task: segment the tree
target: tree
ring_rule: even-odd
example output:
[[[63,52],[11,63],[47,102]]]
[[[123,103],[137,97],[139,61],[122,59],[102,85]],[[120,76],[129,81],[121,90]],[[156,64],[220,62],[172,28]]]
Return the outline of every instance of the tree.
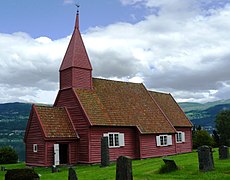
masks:
[[[200,124],[197,128],[198,132],[199,131],[202,129]]]
[[[18,159],[18,155],[14,149],[8,146],[3,146],[5,147],[0,148],[0,164],[8,164],[17,163]]]
[[[214,141],[212,137],[211,137],[207,131],[203,130],[198,130],[194,132],[193,135],[193,148],[196,149],[201,146],[203,145],[212,146],[214,145]]]
[[[220,138],[216,130],[213,130],[213,136],[212,134],[213,138],[214,142],[215,142],[214,147],[219,147],[220,145]]]
[[[222,145],[230,145],[230,110],[224,110],[217,114],[215,122],[216,122],[216,126],[218,133],[220,136],[220,141]]]

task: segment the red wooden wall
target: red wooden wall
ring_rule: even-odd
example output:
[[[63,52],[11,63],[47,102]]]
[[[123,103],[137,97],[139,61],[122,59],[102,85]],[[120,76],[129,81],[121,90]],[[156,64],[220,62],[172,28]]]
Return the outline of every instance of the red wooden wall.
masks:
[[[37,116],[36,115],[34,111],[32,114],[30,127],[28,131],[26,142],[26,163],[27,165],[44,166],[45,164],[45,142],[42,133],[42,131],[38,122]],[[38,152],[33,152],[33,144],[37,144],[38,146]]]
[[[156,135],[150,134],[148,135],[140,135],[140,158],[143,159],[143,158],[156,157],[170,155],[176,154],[175,137],[175,135],[172,135],[172,145],[166,146],[159,146],[159,148],[156,144]]]
[[[68,144],[68,164],[77,164],[78,161],[77,156],[77,142],[67,141],[47,141],[46,144],[47,150],[46,148],[47,153],[47,157],[46,166],[51,166],[53,165],[54,157],[54,144],[60,144],[65,143],[63,144]]]
[[[177,153],[181,153],[192,152],[192,132],[191,127],[187,128],[176,128],[177,131],[181,131],[185,133],[185,142],[181,143],[177,143],[176,146]]]
[[[101,138],[105,132],[106,133],[112,132],[115,133],[124,133],[125,142],[125,146],[122,147],[112,148],[109,149],[110,155],[110,161],[114,161],[120,156],[128,156],[133,159],[135,159],[139,158],[139,150],[137,141],[138,135],[136,128],[132,127],[123,128],[121,127],[115,128],[117,127],[93,127],[91,128],[90,129],[90,163],[97,163],[101,161]]]
[[[64,106],[67,108],[72,120],[76,130],[80,138],[80,139],[78,142],[78,154],[77,152],[78,157],[78,161],[81,163],[89,163],[89,125],[87,121],[84,113],[78,101],[72,88],[68,89],[59,91],[59,94],[56,100],[55,105],[56,106]]]
[[[77,68],[72,67],[61,71],[60,74],[60,89],[69,88],[84,88],[91,89],[92,87],[92,70]]]
[[[78,68],[74,68],[73,71],[73,77],[72,79],[73,83],[73,87],[76,88],[91,89],[92,87],[92,71],[90,70],[82,69]]]
[[[60,89],[68,88],[71,87],[72,81],[72,71],[71,69],[73,68],[70,68],[66,69],[60,72]]]

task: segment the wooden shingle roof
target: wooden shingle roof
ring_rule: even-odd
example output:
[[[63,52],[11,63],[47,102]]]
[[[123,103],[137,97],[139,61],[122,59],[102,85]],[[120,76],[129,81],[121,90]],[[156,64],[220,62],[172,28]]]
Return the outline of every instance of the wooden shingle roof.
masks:
[[[77,135],[70,120],[65,108],[59,107],[38,106],[37,106],[34,106],[39,119],[40,119],[41,125],[47,138],[77,138]]]
[[[162,93],[150,91],[149,92],[151,95],[153,97],[164,112],[175,128],[176,127],[192,127],[192,124],[186,116],[182,110],[171,95],[171,94]]]
[[[94,78],[93,81],[94,90],[84,89],[75,89],[76,93],[83,107],[86,112],[90,122],[92,125],[113,126],[134,126],[138,128],[141,133],[174,133],[175,131],[174,127],[170,123],[159,107],[153,99],[146,89],[143,84],[106,80]]]

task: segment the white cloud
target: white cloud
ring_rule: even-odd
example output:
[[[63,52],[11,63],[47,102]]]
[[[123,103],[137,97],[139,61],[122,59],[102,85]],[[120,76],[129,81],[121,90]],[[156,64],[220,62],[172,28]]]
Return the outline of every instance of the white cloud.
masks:
[[[229,32],[230,5],[209,9],[213,6],[205,7],[210,14],[204,13],[204,3],[202,7],[195,1],[191,1],[186,4],[187,0],[175,7],[171,7],[170,12],[162,11],[170,6],[169,1],[150,1],[143,1],[151,8],[151,3],[155,2],[155,6],[160,6],[163,10],[157,15],[153,14],[148,16],[142,21],[136,24],[122,23],[114,24],[104,28],[96,28],[89,30],[85,36],[86,44],[94,67],[94,74],[108,78],[116,76],[119,78],[126,76],[127,80],[136,77],[141,77],[148,88],[170,92],[174,92],[178,100],[206,101],[219,99],[218,93],[209,93],[215,91],[221,92],[224,89],[220,87],[220,83],[224,83],[229,80],[230,74],[229,68],[230,64],[229,60],[230,56],[229,50],[230,44],[229,40],[230,38]],[[191,4],[195,7],[187,13],[187,16],[184,16],[185,11],[178,11],[179,8],[188,11]],[[189,94],[190,91],[192,98],[184,97],[184,94]],[[130,1],[130,4],[140,3],[138,1]],[[129,1],[123,1],[127,5]],[[176,1],[171,1],[177,5]],[[174,16],[170,15],[173,12]]]
[[[52,91],[53,92],[58,89],[58,69],[68,44],[69,37],[61,39],[54,41],[46,37],[42,37],[35,39],[31,38],[28,34],[19,32],[21,33],[7,34],[0,34],[0,69],[1,67],[0,76],[0,95],[0,102],[13,101],[37,101],[36,96],[39,96],[39,93]],[[47,97],[43,99],[51,99]]]
[[[74,4],[74,0],[64,0],[64,4]]]
[[[230,44],[230,7],[226,1],[218,4],[213,0],[202,1],[194,0],[187,1],[171,0],[164,0],[160,1],[152,0],[120,0],[125,5],[140,5],[148,9],[150,14],[141,21],[135,24],[123,22],[112,24],[106,27],[97,27],[89,29],[83,36],[84,41],[93,66],[93,76],[133,82],[143,82],[149,89],[170,92],[180,101],[196,101],[200,102],[216,100],[224,98],[229,98],[230,74],[230,54],[229,50]],[[70,37],[65,38],[53,41],[47,37],[42,37],[34,39],[25,33],[15,33],[13,34],[0,34],[0,69],[0,102],[13,101],[30,101],[52,103],[58,89],[58,70],[66,49]],[[153,14],[151,9],[157,9]]]

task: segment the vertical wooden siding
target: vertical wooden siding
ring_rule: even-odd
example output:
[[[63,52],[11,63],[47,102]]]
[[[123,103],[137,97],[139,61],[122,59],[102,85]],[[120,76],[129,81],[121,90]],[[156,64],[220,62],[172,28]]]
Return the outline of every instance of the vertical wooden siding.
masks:
[[[189,127],[187,128],[176,128],[177,131],[181,131],[185,133],[185,142],[181,143],[177,143],[176,147],[177,145],[176,151],[177,149],[177,153],[181,153],[192,152],[192,135],[191,128]]]
[[[68,89],[66,90],[60,91],[60,93],[55,105],[56,106],[66,106],[68,111],[70,115],[76,130],[80,138],[78,142],[78,149],[77,155],[78,157],[78,161],[82,163],[89,163],[89,141],[88,137],[89,131],[89,126],[87,123],[86,118],[84,115],[80,105],[76,98],[72,89]]]
[[[175,137],[175,135],[172,135],[172,141],[173,145],[168,146],[164,146],[158,147],[156,144],[156,135],[155,135],[149,134],[151,135],[140,135],[140,140],[141,146],[140,144],[141,150],[140,148],[141,155],[141,159],[143,158],[156,157],[170,155],[176,154]]]
[[[137,138],[136,134],[138,134],[136,131],[136,129],[131,127],[129,128],[125,128],[119,127],[121,128],[111,127],[93,127],[91,128],[90,129],[90,162],[93,163],[97,163],[101,161],[101,137],[102,137],[104,133],[113,132],[124,133],[125,142],[125,146],[124,147],[112,148],[109,149],[110,155],[110,161],[115,161],[118,157],[122,155],[125,156],[129,156],[130,158],[135,159],[139,158],[139,153],[137,145]]]
[[[31,121],[26,142],[26,163],[27,165],[44,166],[45,164],[45,144],[41,130],[36,114],[33,112],[32,118]],[[38,146],[38,152],[33,152],[33,144],[37,144]]]

